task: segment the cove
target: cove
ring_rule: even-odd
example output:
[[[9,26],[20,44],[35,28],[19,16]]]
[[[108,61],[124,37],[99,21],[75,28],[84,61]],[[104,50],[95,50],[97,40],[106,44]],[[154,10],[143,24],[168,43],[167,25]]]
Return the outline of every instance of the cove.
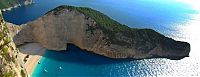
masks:
[[[187,25],[188,22],[195,20],[194,15],[198,15],[198,11],[193,9],[191,5],[184,3],[179,2],[175,0],[116,0],[71,0],[35,0],[35,4],[27,6],[23,6],[9,11],[4,12],[4,17],[6,21],[11,22],[15,24],[23,24],[34,20],[43,15],[48,11],[58,6],[63,5],[68,5],[88,7],[92,8],[101,12],[107,15],[117,21],[130,27],[149,28],[154,29],[158,31],[167,36],[178,39],[185,40],[191,43],[192,49],[190,57],[179,60],[170,60],[161,58],[151,59],[138,60],[126,61],[118,61],[93,54],[85,52],[81,50],[75,46],[71,45],[68,51],[62,52],[55,52],[47,50],[47,52],[41,60],[41,64],[37,66],[32,76],[35,77],[47,77],[52,76],[50,77],[81,76],[92,76],[90,77],[97,76],[111,77],[128,76],[148,76],[198,76],[200,72],[198,71],[200,62],[198,56],[195,56],[195,54],[198,54],[199,48],[197,47],[199,42],[199,37],[197,37],[198,30],[194,35],[192,31],[196,31],[196,29],[200,29],[194,25]],[[45,67],[49,72],[44,74],[43,70]],[[64,69],[58,70],[60,66]]]

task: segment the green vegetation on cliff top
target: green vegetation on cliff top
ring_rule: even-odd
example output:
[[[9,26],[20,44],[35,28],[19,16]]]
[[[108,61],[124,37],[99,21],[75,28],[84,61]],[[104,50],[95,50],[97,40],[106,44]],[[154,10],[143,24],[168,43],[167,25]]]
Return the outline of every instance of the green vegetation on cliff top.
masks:
[[[56,8],[48,12],[48,13],[52,11],[57,12],[60,10],[64,9],[75,10],[76,10],[86,15],[87,16],[91,17],[93,19],[97,22],[97,25],[103,26],[104,28],[114,31],[118,31],[116,32],[120,31],[129,30],[134,29],[134,30],[138,28],[129,28],[128,26],[124,25],[123,25],[112,19],[100,12],[92,9],[91,8],[83,7],[66,6],[60,6]]]
[[[0,0],[0,9],[2,9],[12,7],[18,4],[19,3],[18,0]]]
[[[93,19],[94,19],[97,24],[97,27],[101,29],[109,38],[110,39],[106,39],[109,41],[113,43],[116,43],[122,45],[129,45],[130,43],[134,43],[134,41],[138,41],[142,42],[140,41],[146,42],[144,41],[155,42],[155,43],[160,41],[158,41],[158,40],[164,37],[164,36],[157,32],[151,29],[145,29],[131,28],[125,25],[121,24],[118,22],[114,20],[100,12],[92,9],[91,8],[83,7],[79,7],[69,6],[63,5],[65,6],[60,6],[46,13],[54,12],[53,13],[55,14],[60,13],[61,10],[65,9],[72,10],[76,10]],[[116,34],[121,34],[123,36],[134,39],[135,40],[129,41],[131,42],[126,42],[123,40],[119,40],[120,36]],[[93,30],[96,28],[92,28]]]

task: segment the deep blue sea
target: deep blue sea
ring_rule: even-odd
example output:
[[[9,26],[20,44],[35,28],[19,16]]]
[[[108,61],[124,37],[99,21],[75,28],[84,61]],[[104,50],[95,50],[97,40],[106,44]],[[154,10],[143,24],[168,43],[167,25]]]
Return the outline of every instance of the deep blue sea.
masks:
[[[16,24],[23,24],[35,20],[43,15],[48,11],[58,6],[63,5],[68,5],[88,7],[92,8],[101,12],[107,15],[117,21],[130,27],[145,28],[150,28],[155,30],[167,36],[177,40],[186,41],[191,44],[191,49],[190,56],[180,60],[171,60],[163,58],[150,59],[138,60],[117,60],[111,59],[93,54],[81,50],[75,46],[71,45],[68,47],[68,51],[60,52],[51,51],[47,50],[42,59],[40,60],[41,64],[37,65],[32,75],[34,77],[65,77],[72,76],[103,77],[119,77],[123,76],[138,77],[161,76],[200,76],[200,59],[199,55],[200,51],[199,49],[200,37],[200,9],[199,5],[200,1],[196,0],[35,0],[34,4],[27,6],[23,6],[4,12],[4,17],[6,21]],[[49,71],[46,73],[44,72],[44,68]],[[59,70],[59,67],[62,67],[62,70]]]

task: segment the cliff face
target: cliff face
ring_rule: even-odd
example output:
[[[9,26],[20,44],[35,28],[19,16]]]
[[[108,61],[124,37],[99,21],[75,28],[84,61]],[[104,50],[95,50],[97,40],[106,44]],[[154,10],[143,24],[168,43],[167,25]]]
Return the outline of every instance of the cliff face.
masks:
[[[8,29],[7,25],[4,21],[2,17],[2,16],[0,11],[0,77],[24,77],[26,76],[24,70],[22,68],[20,63],[21,63],[17,54],[19,53],[19,51],[16,47],[12,39],[11,33]],[[15,35],[13,34],[12,34],[13,36]]]
[[[75,7],[65,6],[60,6],[53,10],[47,13],[47,14],[35,21],[25,24],[22,29],[14,38],[15,43],[18,45],[23,44],[29,42],[35,42],[39,43],[48,49],[53,50],[65,50],[68,42],[74,44],[82,49],[98,54],[112,58],[132,58],[137,59],[157,57],[163,57],[172,59],[185,57],[189,55],[190,47],[189,43],[184,42],[176,41],[170,38],[164,36],[151,29],[140,29],[130,28],[119,23],[113,20],[99,12],[88,8]]]

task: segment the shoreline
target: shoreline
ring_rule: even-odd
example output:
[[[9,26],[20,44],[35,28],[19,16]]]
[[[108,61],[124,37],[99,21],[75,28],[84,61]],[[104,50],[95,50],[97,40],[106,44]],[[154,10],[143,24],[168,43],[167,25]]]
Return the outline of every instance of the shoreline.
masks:
[[[3,12],[8,11],[9,11],[15,8],[23,6],[20,4],[18,4],[12,7],[2,9]]]
[[[24,45],[23,45],[19,47],[20,51],[20,54],[19,54],[23,63],[24,63],[25,68],[26,72],[28,75],[28,77],[32,77],[31,76],[35,69],[38,63],[42,57],[43,54],[44,56],[45,52],[46,49],[39,44],[37,43],[29,43]]]
[[[30,2],[26,1],[22,4],[19,4],[21,3],[14,5],[16,6],[12,6],[7,8],[2,9],[3,12],[7,11],[11,11],[12,9],[17,8],[22,6],[26,6],[36,3],[32,1]]]

